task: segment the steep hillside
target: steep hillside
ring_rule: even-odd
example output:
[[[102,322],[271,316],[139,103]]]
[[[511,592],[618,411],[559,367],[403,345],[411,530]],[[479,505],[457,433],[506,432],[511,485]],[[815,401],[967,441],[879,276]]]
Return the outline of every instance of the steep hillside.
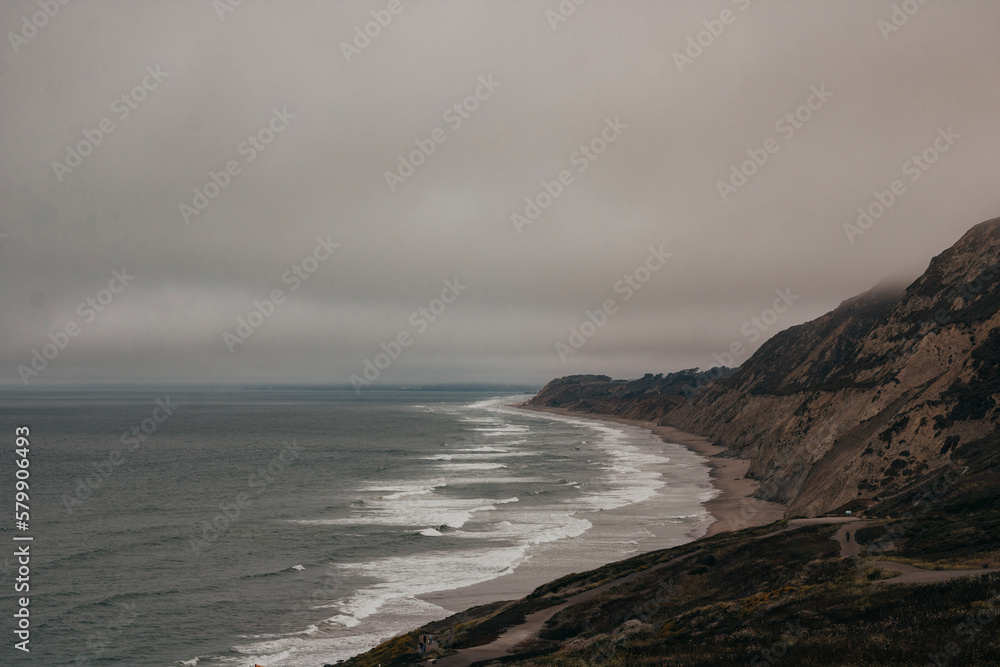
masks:
[[[706,384],[695,395],[672,382],[669,397],[651,400],[648,394],[634,395],[626,391],[629,384],[592,375],[572,388],[560,379],[551,383],[531,403],[649,419],[708,436],[751,460],[749,475],[761,481],[759,496],[789,504],[789,515],[818,515],[858,498],[881,500],[909,486],[923,475],[952,463],[959,445],[985,437],[998,428],[1000,387],[1000,218],[975,226],[954,246],[933,259],[925,273],[901,293],[885,285],[847,301],[823,317],[777,334],[735,373]]]

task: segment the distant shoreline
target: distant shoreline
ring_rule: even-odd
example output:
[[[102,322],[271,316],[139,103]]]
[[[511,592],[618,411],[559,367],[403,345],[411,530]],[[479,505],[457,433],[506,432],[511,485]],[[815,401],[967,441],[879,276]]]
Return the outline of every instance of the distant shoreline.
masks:
[[[751,497],[758,485],[757,481],[745,477],[750,462],[745,459],[720,456],[726,449],[713,443],[704,437],[691,434],[673,427],[660,425],[655,422],[623,418],[615,415],[579,412],[560,408],[533,406],[524,403],[513,405],[522,409],[604,421],[612,421],[635,426],[651,431],[666,442],[680,445],[708,459],[713,486],[720,491],[720,495],[705,503],[706,510],[716,519],[703,537],[707,537],[723,532],[738,530],[758,525],[764,525],[782,519],[786,508],[784,504],[765,501]]]

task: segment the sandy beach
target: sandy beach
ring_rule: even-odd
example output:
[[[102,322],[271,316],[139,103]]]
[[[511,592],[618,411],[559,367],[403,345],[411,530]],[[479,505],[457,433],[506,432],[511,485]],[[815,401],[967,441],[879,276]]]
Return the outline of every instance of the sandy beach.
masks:
[[[763,501],[750,497],[758,483],[744,477],[749,465],[748,460],[719,456],[725,449],[715,445],[705,438],[647,421],[625,419],[609,415],[582,413],[561,409],[512,404],[517,408],[605,422],[615,422],[653,432],[665,443],[672,443],[707,459],[710,470],[710,481],[720,494],[705,503],[704,508],[714,519],[704,534],[699,530],[690,539],[713,535],[722,532],[770,523],[783,517],[784,505]],[[510,576],[501,577],[470,586],[419,595],[420,599],[457,612],[473,606],[503,600],[518,599],[537,587],[567,573],[547,560],[542,553],[521,566]],[[631,506],[587,517],[596,522],[634,521],[638,506]],[[655,526],[649,526],[654,537],[645,544],[643,552],[676,546],[676,542],[662,540]],[[577,572],[605,564],[597,561],[581,563]],[[546,547],[558,549],[558,544]]]
[[[679,444],[708,459],[713,483],[721,494],[706,503],[706,508],[716,520],[710,527],[706,536],[773,522],[783,517],[785,508],[783,504],[759,500],[751,496],[758,486],[757,481],[745,477],[749,464],[749,460],[719,455],[727,450],[704,438],[669,426],[663,426],[651,421],[627,419],[611,415],[578,412],[559,408],[518,405],[523,409],[622,423],[648,429],[667,442]]]

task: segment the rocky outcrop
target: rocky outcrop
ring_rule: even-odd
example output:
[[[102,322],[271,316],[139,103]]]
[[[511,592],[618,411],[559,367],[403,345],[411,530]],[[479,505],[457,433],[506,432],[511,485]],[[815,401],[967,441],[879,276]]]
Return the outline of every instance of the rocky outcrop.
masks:
[[[658,421],[710,437],[752,461],[748,475],[761,481],[758,496],[789,504],[788,515],[817,515],[857,499],[881,499],[900,491],[928,472],[953,462],[957,445],[984,437],[998,428],[1000,389],[1000,222],[999,218],[976,226],[951,248],[933,259],[925,273],[905,290],[885,284],[841,304],[837,309],[811,322],[781,332],[768,341],[735,373],[685,371],[671,376],[649,376],[630,383],[599,376],[577,376],[551,382],[531,403]]]

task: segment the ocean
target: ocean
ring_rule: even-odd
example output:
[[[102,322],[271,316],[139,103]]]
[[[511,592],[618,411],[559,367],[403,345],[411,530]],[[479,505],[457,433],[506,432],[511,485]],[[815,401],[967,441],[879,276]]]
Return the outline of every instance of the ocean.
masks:
[[[31,545],[31,652],[24,665],[159,665],[317,667],[364,651],[385,639],[451,613],[457,600],[482,601],[501,591],[514,598],[546,580],[653,549],[675,546],[703,535],[712,520],[702,505],[715,494],[704,459],[634,426],[511,408],[530,396],[463,392],[353,391],[293,389],[204,391],[130,390],[3,392],[0,416],[10,445],[3,455],[1,497],[13,498],[15,426],[31,427],[30,527]],[[0,605],[14,609],[13,526],[5,521]]]

